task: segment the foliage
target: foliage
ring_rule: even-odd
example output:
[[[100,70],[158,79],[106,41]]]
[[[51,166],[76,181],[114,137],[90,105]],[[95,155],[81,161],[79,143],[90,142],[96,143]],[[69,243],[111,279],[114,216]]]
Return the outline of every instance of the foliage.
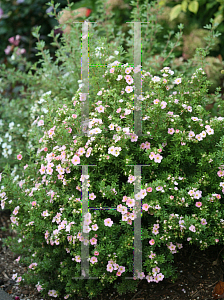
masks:
[[[216,7],[216,11],[213,13],[212,17],[215,17],[214,22],[220,24],[224,19],[223,20],[224,13],[223,15],[224,9],[224,2],[221,0],[212,1],[208,1],[198,0],[200,1],[194,0],[184,0],[180,1],[177,1],[181,3],[174,6],[172,8],[169,15],[170,21],[171,21],[178,17],[179,16],[181,12],[188,12],[188,11],[192,13],[197,14],[201,5],[206,4],[206,11],[211,10],[211,8],[212,8]],[[159,5],[164,5],[170,2],[169,0],[161,0]]]
[[[206,95],[210,84],[205,75],[205,59],[219,34],[212,25],[205,26],[209,31],[206,49],[198,48],[193,58],[184,63],[184,71],[172,70],[167,66],[176,58],[172,51],[179,46],[183,25],[178,26],[180,33],[175,35],[175,43],[169,42],[169,36],[167,43],[157,43],[155,31],[163,30],[159,24],[147,23],[142,30],[142,35],[149,38],[143,39],[142,48],[142,113],[143,133],[149,136],[135,136],[133,124],[133,80],[135,72],[140,72],[140,68],[133,69],[127,62],[133,58],[133,29],[128,30],[130,37],[125,38],[123,32],[117,28],[113,19],[107,23],[101,12],[104,8],[103,1],[97,1],[97,16],[93,13],[89,19],[98,18],[98,22],[105,22],[105,26],[93,25],[89,32],[90,52],[90,64],[108,66],[90,69],[89,111],[90,115],[89,136],[80,136],[81,110],[84,97],[81,92],[80,69],[81,42],[77,38],[81,32],[79,24],[73,24],[70,35],[64,35],[60,42],[51,34],[58,49],[54,55],[58,58],[53,61],[38,33],[39,27],[32,33],[38,40],[37,47],[41,68],[27,64],[27,73],[4,69],[2,73],[1,89],[7,86],[8,77],[14,82],[19,75],[29,88],[21,91],[28,100],[31,94],[36,105],[32,115],[33,122],[27,130],[28,142],[33,145],[27,149],[17,146],[14,158],[21,161],[19,181],[12,177],[8,163],[4,168],[1,177],[2,186],[1,201],[2,208],[10,208],[12,212],[12,227],[19,231],[21,244],[8,238],[4,242],[12,245],[14,253],[24,252],[21,261],[29,265],[29,271],[24,277],[24,282],[36,284],[44,295],[74,298],[87,295],[90,299],[113,285],[121,294],[135,289],[139,280],[145,276],[148,282],[163,280],[163,278],[177,278],[172,263],[174,254],[188,242],[204,249],[219,242],[223,243],[222,223],[223,217],[221,192],[224,184],[220,179],[224,174],[222,170],[224,137],[222,130],[224,117],[211,118],[204,108],[207,102]],[[141,197],[142,254],[143,272],[135,281],[126,281],[125,276],[133,276],[133,222],[138,212],[134,204]],[[100,280],[73,280],[72,277],[81,277],[81,243],[86,243],[83,228],[87,230],[90,224],[90,276],[100,277]],[[132,20],[150,21],[154,19],[146,2],[140,7],[132,1],[133,9],[131,15]],[[84,222],[82,212],[81,188],[89,187],[89,206],[100,208],[88,215]],[[133,192],[136,181],[133,171],[127,164],[136,165],[143,164],[141,175],[141,189],[137,193]],[[163,68],[157,71],[158,63],[153,63],[152,54],[161,54]],[[80,165],[98,165],[88,169],[88,179],[80,171]],[[215,94],[220,108],[219,114],[224,115],[224,107],[217,89]],[[101,210],[102,207],[115,207],[115,210]],[[127,52],[120,44],[127,41]],[[102,38],[102,31],[108,34]]]
[[[1,41],[0,48],[0,62],[2,63],[5,56],[5,52],[4,51],[10,43],[9,43],[8,39],[13,36],[20,35],[21,37],[21,47],[26,49],[26,55],[28,60],[35,61],[35,56],[36,52],[34,47],[37,40],[33,38],[31,31],[34,26],[41,26],[41,36],[49,45],[49,40],[48,36],[49,30],[53,29],[56,24],[55,19],[49,18],[47,13],[50,11],[48,6],[45,0],[35,0],[13,1],[1,0],[1,8],[3,12],[3,16],[0,19],[0,37]],[[67,0],[62,0],[58,1],[63,8],[67,4]],[[53,50],[51,47],[51,52]]]
[[[36,27],[41,26],[40,33],[41,39],[45,41],[45,46],[53,56],[55,49],[50,43],[50,39],[48,35],[51,30],[55,28],[58,24],[57,20],[51,16],[53,9],[52,2],[47,2],[43,0],[20,0],[14,1],[2,0],[0,5],[1,9],[0,24],[0,37],[1,41],[0,48],[0,62],[7,64],[7,68],[11,66],[7,56],[13,52],[11,51],[7,54],[3,51],[11,46],[8,39],[17,35],[21,36],[20,46],[26,50],[26,57],[28,61],[36,62],[36,53],[35,45],[37,40],[32,35],[32,30]],[[131,7],[126,3],[122,1],[108,0],[108,13],[112,10],[114,11],[117,24],[121,25],[129,15],[129,10]],[[96,11],[96,0],[83,0],[81,1],[70,1],[71,11],[82,7],[86,7],[90,9],[94,12]],[[56,10],[57,13],[65,7],[69,1],[65,0],[58,0]],[[56,34],[61,33],[60,28],[53,33]],[[119,5],[121,1],[123,5]]]
[[[204,29],[195,29],[191,31],[191,34],[183,37],[184,41],[183,46],[183,56],[185,59],[192,58],[197,48],[203,48],[206,46],[206,42],[204,38],[208,36],[208,31]],[[216,37],[214,41],[214,44],[212,48],[211,46],[211,50],[215,50],[219,49],[218,44],[220,43],[220,39]]]
[[[207,24],[212,17],[214,20],[214,24],[217,23],[217,29],[222,35],[224,32],[223,11],[224,5],[223,1],[218,1],[220,0],[214,1],[212,0],[208,1],[202,0],[194,1],[190,0],[178,1],[163,0],[158,2],[160,5],[166,8],[167,12],[167,19],[172,23],[181,16],[181,18],[187,19],[189,25],[185,27],[184,35],[187,34],[189,35],[191,33],[192,29],[201,28]],[[217,51],[212,51],[212,56],[216,56],[220,53],[223,58],[224,56],[224,51],[221,47],[218,53]],[[189,4],[193,7],[192,3],[194,3],[194,9],[189,11]],[[196,1],[198,4],[198,10],[197,8]]]

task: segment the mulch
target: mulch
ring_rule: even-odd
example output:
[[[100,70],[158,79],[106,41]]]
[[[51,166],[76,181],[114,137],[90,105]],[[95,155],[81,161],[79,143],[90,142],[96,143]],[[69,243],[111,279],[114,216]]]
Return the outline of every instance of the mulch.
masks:
[[[223,281],[223,277],[224,263],[222,259],[222,253],[224,253],[224,247],[220,245],[212,246],[203,251],[194,246],[190,245],[186,243],[182,249],[176,254],[174,254],[174,260],[173,264],[177,269],[178,278],[175,283],[169,279],[165,279],[158,283],[149,283],[144,279],[139,282],[137,290],[133,293],[128,293],[123,295],[119,295],[116,290],[112,288],[92,300],[103,300],[107,299],[116,300],[141,300],[148,299],[157,300],[162,299],[189,300],[213,300],[212,293],[216,284],[219,280]],[[10,210],[0,210],[0,248],[1,260],[7,252],[2,251],[2,239],[10,235],[12,236],[16,236],[16,234],[9,230],[10,218]],[[0,270],[0,284],[4,283],[5,289],[7,292],[7,283],[10,284],[9,281]],[[20,269],[15,264],[14,266],[15,272],[17,272],[16,268],[18,268],[18,274]],[[84,298],[79,296],[77,299],[89,300],[89,298]],[[2,231],[2,227],[6,227],[7,231]],[[12,255],[12,262],[16,257]],[[10,251],[8,247],[5,248]]]

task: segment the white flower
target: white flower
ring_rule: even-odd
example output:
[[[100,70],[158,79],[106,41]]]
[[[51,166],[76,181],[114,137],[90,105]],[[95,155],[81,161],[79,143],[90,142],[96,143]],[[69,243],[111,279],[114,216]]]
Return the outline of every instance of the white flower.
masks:
[[[101,58],[101,51],[100,53],[101,49],[104,49],[104,47],[96,47],[95,50],[95,55],[100,58]],[[104,55],[103,54],[103,56],[104,56]]]
[[[41,104],[44,102],[47,102],[42,98],[41,97],[38,103]]]
[[[51,91],[49,91],[45,93],[41,96],[50,95],[51,95]]]
[[[6,148],[7,147],[7,143],[3,143],[2,146],[2,148]]]
[[[109,58],[105,60],[107,61],[112,59],[113,58],[115,57],[113,56],[109,56]]]
[[[152,79],[153,82],[159,82],[160,80],[161,79],[157,76],[154,76]]]
[[[13,128],[13,127],[15,123],[14,122],[10,122],[12,123],[9,123],[9,127],[10,129]]]
[[[41,110],[42,112],[47,113],[48,111],[46,108],[42,107]]]

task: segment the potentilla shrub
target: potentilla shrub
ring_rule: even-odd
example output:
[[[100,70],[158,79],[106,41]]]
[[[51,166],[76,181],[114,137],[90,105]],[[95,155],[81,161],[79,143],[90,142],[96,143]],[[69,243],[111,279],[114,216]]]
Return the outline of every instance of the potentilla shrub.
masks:
[[[142,69],[143,84],[148,84],[148,90],[139,98],[142,104],[142,128],[144,136],[135,136],[133,124],[134,102],[134,73],[142,71],[140,66],[121,65],[118,61],[113,61],[101,78],[95,78],[96,82],[103,79],[109,86],[96,91],[95,95],[89,96],[89,136],[81,136],[82,103],[87,100],[80,87],[72,99],[64,98],[64,104],[57,109],[55,118],[51,119],[48,113],[36,121],[36,126],[44,128],[44,134],[39,141],[40,146],[36,155],[31,155],[35,162],[23,161],[23,153],[18,153],[17,157],[24,169],[23,179],[16,186],[5,169],[1,177],[3,187],[1,195],[1,207],[13,209],[11,219],[13,228],[19,232],[19,240],[6,239],[5,243],[11,243],[14,252],[26,254],[16,260],[28,264],[28,272],[22,277],[17,274],[12,275],[17,282],[35,284],[40,294],[62,299],[87,296],[91,299],[110,287],[115,287],[120,294],[135,290],[140,280],[146,279],[148,283],[161,281],[165,278],[176,278],[175,270],[172,264],[173,257],[188,243],[197,246],[202,250],[212,245],[224,244],[222,225],[224,214],[222,209],[224,188],[223,154],[222,150],[224,141],[223,133],[224,117],[204,121],[208,113],[202,106],[207,84],[205,73],[202,68],[197,69],[192,79],[177,77],[169,67],[164,67],[158,76],[154,76]],[[130,280],[124,278],[133,276],[133,231],[136,215],[135,201],[141,198],[142,262],[142,273],[138,272],[138,277]],[[81,243],[89,246],[89,276],[99,279],[72,279],[81,276]],[[135,178],[133,165],[144,165],[141,169],[141,191],[134,195]],[[82,215],[82,189],[84,182],[88,187],[88,206],[95,209],[90,209],[86,215]],[[88,165],[88,177],[82,174],[81,165]],[[84,239],[82,231],[89,232],[89,240]],[[200,88],[194,88],[196,82]],[[85,222],[82,229],[83,218]]]
[[[29,138],[29,133],[34,120],[39,116],[49,113],[49,109],[44,101],[47,93],[51,93],[50,109],[61,106],[64,98],[71,99],[77,91],[81,77],[81,41],[82,28],[81,24],[74,23],[74,20],[69,20],[67,25],[72,27],[69,34],[64,34],[59,40],[59,36],[54,33],[62,26],[56,26],[49,35],[52,39],[52,45],[57,47],[53,56],[49,52],[47,43],[41,34],[41,26],[35,27],[33,31],[33,38],[37,39],[35,54],[40,58],[38,63],[32,65],[23,54],[18,54],[16,46],[7,59],[11,67],[7,68],[3,63],[0,68],[0,100],[1,104],[0,111],[0,173],[4,167],[8,163],[12,170],[11,174],[15,181],[22,180],[21,175],[23,171],[18,165],[17,152],[23,151],[23,160],[28,159],[30,149],[36,152],[38,148],[39,135],[44,135],[40,125],[38,134],[32,134],[33,139]],[[133,8],[130,15],[131,21],[141,20],[142,52],[143,68],[156,76],[161,68],[170,65],[178,78],[181,73],[189,78],[198,66],[197,60],[203,65],[207,60],[201,60],[202,55],[182,63],[179,71],[175,65],[169,64],[175,56],[174,51],[179,44],[182,34],[183,24],[178,25],[179,30],[174,37],[164,42],[162,31],[164,28],[158,23],[154,22],[163,9],[156,1],[151,1],[149,4],[147,0],[139,6],[137,0],[130,3]],[[96,0],[96,8],[87,19],[91,22],[98,22],[89,26],[89,64],[94,65],[104,65],[111,61],[118,60],[123,63],[133,62],[134,23],[125,23],[128,27],[128,36],[122,31],[122,27],[118,25],[116,16],[105,14],[105,0]],[[56,24],[59,20],[58,9],[58,3],[51,2],[53,10],[49,15]],[[219,33],[214,32],[215,27],[205,27],[210,30],[207,41],[211,47]],[[90,67],[90,77],[98,77],[95,67]],[[94,84],[99,90],[104,86],[104,82],[100,80]],[[68,13],[72,12],[70,5],[65,9]],[[171,38],[175,31],[167,32]],[[207,104],[213,103],[209,98]],[[206,70],[204,64],[202,69]],[[66,29],[66,25],[62,29]]]

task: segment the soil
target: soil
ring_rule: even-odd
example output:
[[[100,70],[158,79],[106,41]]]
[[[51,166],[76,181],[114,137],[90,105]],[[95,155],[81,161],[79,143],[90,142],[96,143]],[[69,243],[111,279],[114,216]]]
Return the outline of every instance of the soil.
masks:
[[[174,265],[177,269],[178,278],[175,283],[168,279],[166,279],[158,283],[148,283],[145,279],[139,282],[137,290],[133,293],[128,293],[124,295],[119,295],[113,288],[92,300],[108,299],[119,300],[169,299],[184,300],[213,300],[212,292],[216,284],[219,280],[223,281],[223,276],[224,264],[221,257],[224,249],[222,245],[210,246],[207,250],[202,251],[194,246],[186,244],[178,253],[174,255]],[[23,264],[14,261],[18,256],[13,253],[10,248],[6,246],[2,247],[2,240],[8,236],[17,237],[15,231],[11,231],[9,227],[10,221],[10,210],[2,210],[0,214],[0,286],[15,299],[15,296],[19,296],[21,300],[44,300],[53,299],[50,297],[43,298],[37,290],[35,286],[29,285],[22,287],[12,279],[12,275],[16,273],[20,276],[27,271],[27,267]],[[79,297],[79,299],[87,300],[88,298]],[[3,232],[2,227],[5,227],[7,230]]]

